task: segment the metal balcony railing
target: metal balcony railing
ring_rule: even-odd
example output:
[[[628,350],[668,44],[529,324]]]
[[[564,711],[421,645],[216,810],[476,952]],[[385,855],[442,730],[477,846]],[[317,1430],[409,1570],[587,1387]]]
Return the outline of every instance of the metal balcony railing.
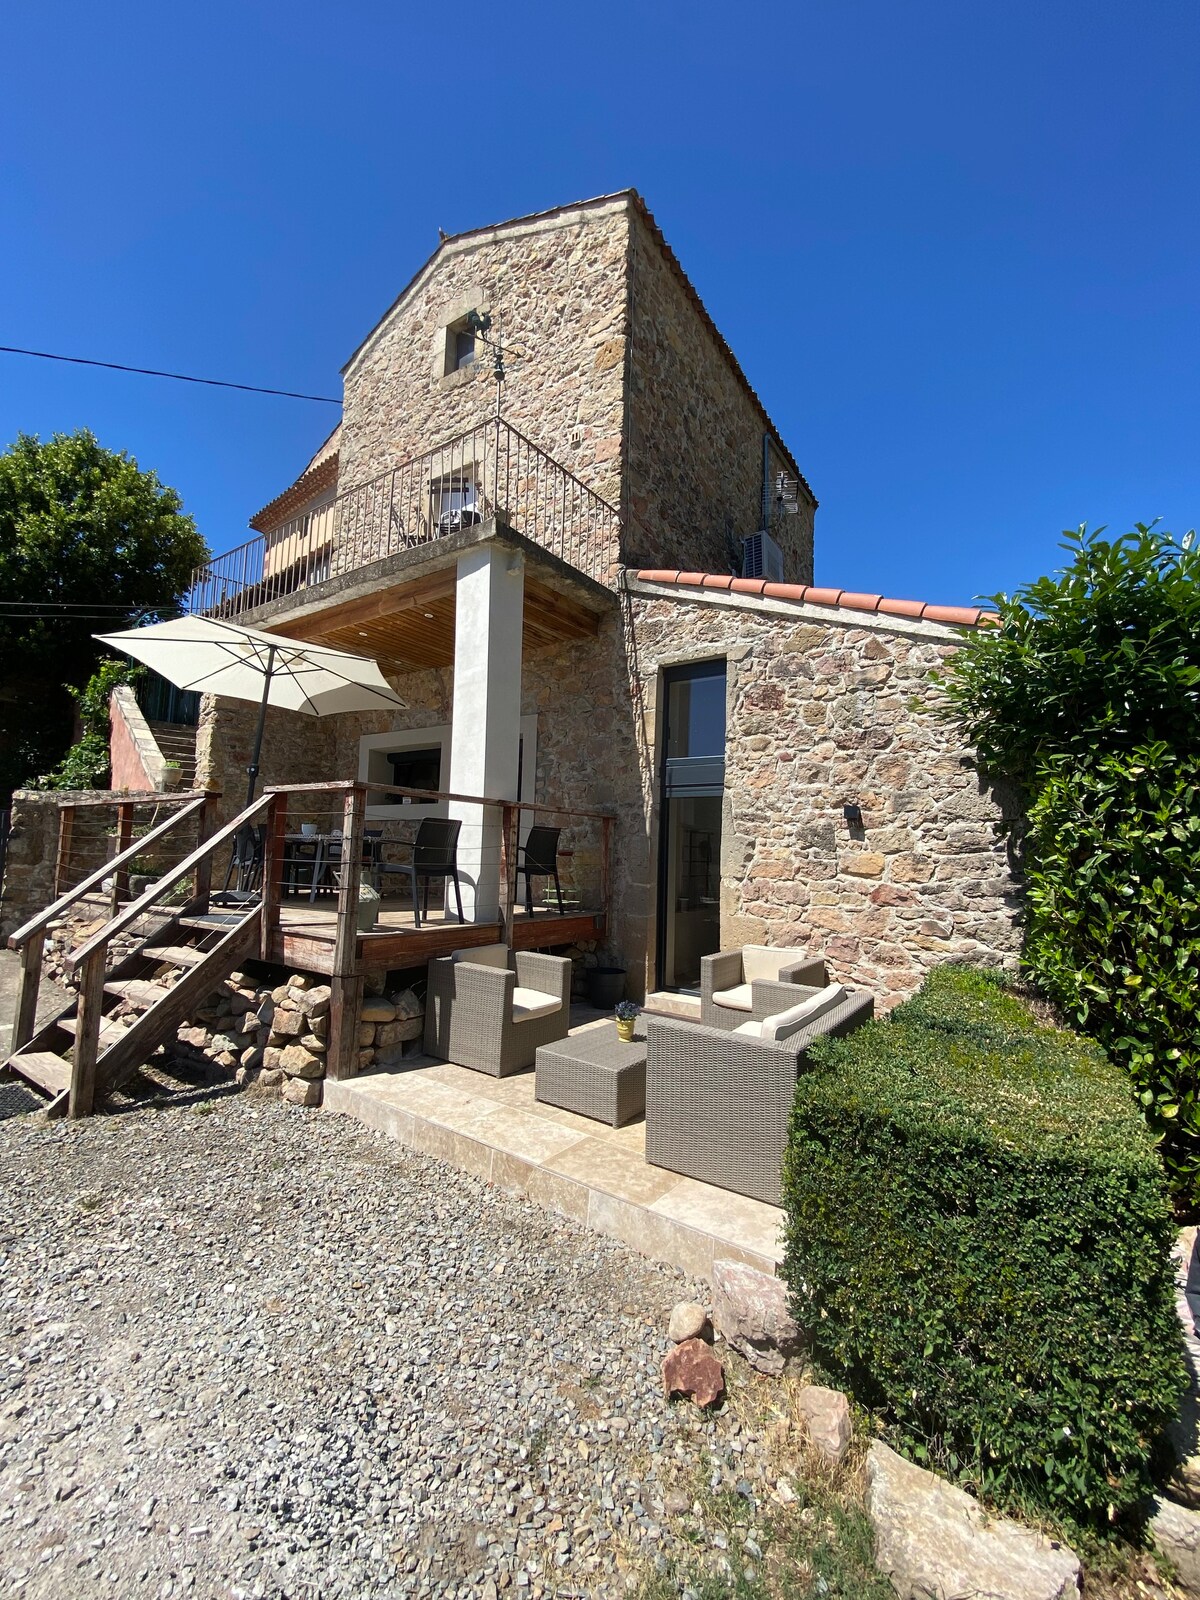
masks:
[[[337,496],[333,500],[214,559],[195,571],[187,605],[194,614],[235,616],[403,550],[424,545],[493,516],[590,577],[603,581],[617,558],[619,523],[617,510],[505,420],[496,417]]]

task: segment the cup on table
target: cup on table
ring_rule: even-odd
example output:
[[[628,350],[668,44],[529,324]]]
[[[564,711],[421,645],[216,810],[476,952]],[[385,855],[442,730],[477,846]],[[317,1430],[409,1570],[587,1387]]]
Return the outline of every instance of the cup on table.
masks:
[[[301,824],[301,833],[306,837],[315,837],[318,831],[317,824],[312,822],[305,822]]]

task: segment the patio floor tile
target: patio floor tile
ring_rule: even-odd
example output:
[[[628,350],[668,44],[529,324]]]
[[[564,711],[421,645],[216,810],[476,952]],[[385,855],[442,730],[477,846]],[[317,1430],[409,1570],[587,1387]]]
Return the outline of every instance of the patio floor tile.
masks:
[[[578,1134],[546,1119],[516,1109],[496,1108],[476,1120],[470,1130],[474,1136],[485,1139],[495,1148],[536,1163],[545,1164],[580,1139]]]
[[[617,1129],[535,1101],[533,1072],[502,1079],[423,1057],[410,1057],[397,1069],[368,1072],[352,1079],[326,1082],[324,1104],[329,1111],[349,1114],[385,1134],[570,1219],[617,1238],[630,1247],[700,1278],[710,1278],[714,1259],[731,1258],[772,1273],[781,1257],[780,1210],[645,1163],[645,1123],[640,1120]]]
[[[579,1180],[596,1189],[601,1189],[617,1198],[645,1206],[660,1197],[678,1179],[675,1175],[650,1166],[606,1140],[584,1137],[549,1160],[547,1164],[552,1170]]]

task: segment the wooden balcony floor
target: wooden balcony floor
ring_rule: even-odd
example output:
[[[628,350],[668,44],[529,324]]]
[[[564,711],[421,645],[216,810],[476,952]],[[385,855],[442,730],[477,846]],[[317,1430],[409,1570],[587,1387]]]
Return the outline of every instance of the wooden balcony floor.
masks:
[[[417,929],[410,905],[394,899],[383,900],[375,931],[357,936],[358,966],[361,971],[419,966],[459,948],[496,943],[503,937],[499,921],[459,924],[453,914],[447,919],[440,907],[431,907],[430,917]],[[336,911],[333,904],[311,904],[305,899],[284,901],[280,909],[280,932],[270,955],[274,961],[312,971],[330,972],[336,931]],[[516,949],[538,949],[604,939],[606,919],[601,911],[568,906],[564,916],[553,909],[535,905],[532,917],[522,908],[514,913],[511,943]]]

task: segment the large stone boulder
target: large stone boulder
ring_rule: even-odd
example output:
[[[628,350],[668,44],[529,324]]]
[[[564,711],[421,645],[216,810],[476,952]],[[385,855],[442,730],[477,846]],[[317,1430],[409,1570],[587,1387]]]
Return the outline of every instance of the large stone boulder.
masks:
[[[943,1479],[903,1459],[886,1446],[876,1442],[869,1448],[867,1510],[875,1530],[875,1563],[889,1579],[901,1600],[955,1600],[967,1596],[988,1596],[990,1600],[1065,1600],[1078,1594],[1081,1564],[1072,1550],[1006,1518],[989,1515],[971,1496]]]
[[[1174,1566],[1179,1586],[1187,1595],[1200,1597],[1200,1512],[1175,1504],[1168,1500],[1158,1500],[1150,1525],[1150,1530],[1155,1546]]]
[[[804,1336],[788,1309],[786,1284],[781,1280],[732,1260],[717,1260],[713,1268],[713,1321],[717,1331],[732,1346],[740,1351],[757,1370],[777,1376],[783,1372],[788,1359],[802,1353]]]

